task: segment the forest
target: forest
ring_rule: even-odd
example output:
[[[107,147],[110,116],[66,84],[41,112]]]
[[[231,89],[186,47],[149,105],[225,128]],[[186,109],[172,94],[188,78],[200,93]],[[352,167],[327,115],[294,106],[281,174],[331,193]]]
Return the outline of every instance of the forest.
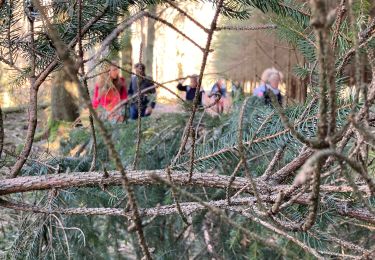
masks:
[[[160,0],[0,0],[0,259],[375,259],[375,0]]]

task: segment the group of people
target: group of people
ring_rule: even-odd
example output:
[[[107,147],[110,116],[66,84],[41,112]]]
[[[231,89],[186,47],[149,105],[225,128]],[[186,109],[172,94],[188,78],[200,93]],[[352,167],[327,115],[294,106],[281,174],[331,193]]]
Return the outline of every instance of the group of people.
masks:
[[[279,84],[281,83],[283,77],[282,73],[274,68],[267,68],[262,74],[260,84],[255,90],[254,88],[253,95],[264,99],[265,104],[271,104],[271,98],[268,91],[271,91],[275,95],[280,105],[282,105],[283,99],[282,95],[279,88]],[[224,112],[224,106],[225,100],[227,96],[227,90],[224,79],[219,79],[214,83],[208,96],[209,98],[214,97],[215,99],[214,103],[216,108],[216,112],[220,114]],[[186,92],[185,97],[186,101],[193,101],[195,97],[199,79],[198,75],[194,74],[195,75],[190,76],[190,85],[183,85],[184,80],[179,81],[177,88],[178,90]],[[232,85],[232,98],[235,98],[236,92],[240,92],[240,87],[238,82],[234,82]],[[205,91],[201,88],[198,98],[198,105],[203,107],[203,96],[205,95]]]
[[[126,110],[122,107],[123,103],[127,103],[130,106],[123,106],[125,107],[129,107],[129,117],[136,120],[139,116],[143,117],[151,115],[156,103],[156,91],[152,79],[145,74],[145,65],[141,63],[138,63],[134,66],[135,72],[131,77],[128,89],[125,79],[120,75],[118,66],[113,61],[109,67],[109,72],[101,75],[99,82],[95,85],[92,103],[94,109],[101,109],[101,117],[113,122],[123,122],[126,117]],[[140,92],[140,111],[138,111],[138,95]]]
[[[226,88],[224,79],[218,79],[220,80],[216,81],[211,90],[209,95],[208,96],[209,98],[213,97],[215,98],[216,110],[217,113],[223,113],[224,109],[224,100],[226,96]],[[195,97],[198,84],[199,76],[195,74],[191,76],[190,77],[190,84],[188,85],[184,85],[183,86],[184,80],[180,80],[177,86],[178,90],[186,92],[186,93],[185,97],[186,101],[191,102],[193,101]],[[204,92],[203,87],[198,95],[198,106],[203,107],[203,97],[205,94],[205,90]]]
[[[150,77],[146,76],[144,64],[138,63],[134,66],[135,72],[130,79],[129,87],[127,87],[126,80],[120,76],[119,68],[116,64],[112,62],[109,67],[108,73],[102,74],[99,81],[95,86],[92,104],[95,109],[102,109],[101,116],[106,119],[113,122],[123,122],[125,118],[136,119],[140,116],[145,117],[151,115],[156,104],[156,92],[154,82]],[[276,97],[280,105],[282,105],[283,98],[279,89],[279,85],[283,77],[282,73],[273,68],[269,68],[262,73],[260,85],[253,91],[253,95],[264,99],[265,104],[271,104],[271,98],[269,94],[271,91]],[[196,94],[198,97],[198,106],[203,107],[205,92],[202,87],[197,93],[199,81],[199,76],[195,74],[188,77],[190,81],[188,85],[184,85],[185,80],[180,80],[177,86],[177,90],[185,92],[185,100],[188,102],[194,102]],[[218,79],[211,88],[208,98],[213,98],[213,103],[217,113],[223,113],[225,100],[227,96],[227,91],[224,79]],[[240,89],[239,84],[233,84],[232,89],[232,93]],[[140,104],[138,96],[140,92]],[[122,106],[126,103],[128,106]],[[124,107],[130,108],[125,110]],[[140,105],[140,112],[138,109]],[[126,115],[128,110],[128,117]]]

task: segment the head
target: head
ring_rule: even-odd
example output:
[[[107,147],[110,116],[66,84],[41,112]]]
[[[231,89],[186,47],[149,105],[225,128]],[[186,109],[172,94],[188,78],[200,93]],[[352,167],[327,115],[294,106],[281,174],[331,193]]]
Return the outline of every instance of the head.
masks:
[[[142,63],[137,63],[136,65],[135,63],[134,70],[135,68],[135,73],[140,75],[145,76],[145,65]]]
[[[278,72],[274,72],[269,75],[268,83],[270,84],[272,88],[277,89],[278,89],[279,84],[281,80],[280,74]]]
[[[218,86],[222,88],[223,87],[225,87],[225,79],[224,78],[220,78],[217,82]]]
[[[99,83],[100,89],[101,94],[102,94],[109,89],[113,87],[117,87],[116,85],[120,77],[119,72],[118,64],[116,61],[112,61],[109,63],[104,64],[103,69],[106,71],[100,75]]]
[[[195,74],[194,73],[191,77],[190,75],[190,87],[192,88],[196,88],[198,85],[198,80],[199,76]]]
[[[118,79],[119,75],[119,69],[115,64],[111,64],[109,68],[109,77],[113,80]]]
[[[277,72],[279,71],[274,68],[268,68],[264,70],[261,76],[261,83],[265,84],[266,83],[269,81],[269,77],[274,73],[279,73]]]

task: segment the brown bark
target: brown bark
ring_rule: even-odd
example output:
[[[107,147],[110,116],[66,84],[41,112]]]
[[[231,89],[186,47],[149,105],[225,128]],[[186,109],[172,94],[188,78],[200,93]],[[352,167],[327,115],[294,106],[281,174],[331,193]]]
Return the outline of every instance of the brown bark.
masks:
[[[104,173],[100,172],[77,172],[66,174],[53,174],[41,176],[30,176],[20,177],[13,179],[6,179],[0,180],[0,195],[6,195],[14,193],[25,192],[39,190],[45,190],[55,188],[63,188],[82,187],[104,185],[121,185],[121,175],[119,171],[111,171],[108,176],[104,178]],[[195,173],[192,177],[191,183],[188,183],[189,176],[189,172],[174,172],[171,176],[173,182],[177,185],[183,185],[226,189],[231,177],[226,175],[221,175],[206,173]],[[150,170],[146,171],[128,171],[129,185],[158,185],[158,182],[153,179],[151,175],[155,174],[164,179],[168,178],[164,170]],[[259,179],[254,179],[257,182],[260,193],[265,194],[276,194],[281,190],[285,190],[291,185],[275,185],[269,186]],[[322,185],[321,192],[352,192],[352,188],[347,186],[340,186]],[[248,179],[243,177],[238,177],[231,183],[231,189],[235,190],[239,190],[245,187],[248,183]],[[368,195],[369,191],[366,186],[361,186],[360,190]],[[252,193],[252,188],[249,186],[243,191]]]
[[[37,125],[37,100],[38,88],[35,87],[35,83],[36,77],[35,78],[36,66],[35,38],[34,23],[34,17],[28,17],[30,38],[29,48],[31,49],[30,56],[31,56],[29,66],[30,64],[30,72],[28,76],[30,86],[30,90],[29,95],[30,95],[29,102],[29,120],[26,139],[24,146],[21,153],[14,166],[12,167],[10,176],[14,178],[18,175],[31,151],[32,146]]]
[[[19,173],[19,172],[26,161],[28,156],[29,156],[32,146],[36,129],[37,125],[37,89],[32,86],[34,86],[35,78],[31,78],[31,82],[29,102],[30,103],[29,112],[29,122],[24,147],[18,159],[12,168],[10,177],[15,178]]]
[[[87,215],[85,216],[98,215],[124,216],[130,219],[133,213],[131,211],[125,213],[123,209],[115,208],[81,208],[47,209],[22,203],[16,203],[4,200],[0,198],[0,206],[6,208],[37,213],[47,213],[52,214],[57,213],[69,215]],[[338,214],[370,223],[375,224],[375,216],[366,209],[359,208],[359,209],[352,208],[345,203],[338,202],[333,205]],[[175,204],[151,208],[139,209],[140,217],[163,216],[174,214],[178,214],[178,210]],[[241,198],[233,198],[228,206],[227,199],[207,202],[212,206],[225,209],[235,206],[254,204],[257,200],[253,197],[245,197]],[[207,208],[199,203],[193,202],[182,202],[184,203],[179,203],[181,212],[186,215],[190,214],[197,211],[205,210]],[[187,181],[189,173],[183,174],[178,173],[173,175],[174,181],[178,184]],[[139,172],[137,176],[137,183],[143,183],[143,176],[147,178],[144,184],[148,184],[151,182],[158,183],[144,173]],[[277,200],[277,195],[273,196],[261,195],[261,199],[265,202],[269,203],[273,203]],[[300,197],[296,202],[297,204],[306,205],[309,203],[307,195]],[[135,179],[133,173],[129,173],[129,181],[134,184]],[[116,181],[119,186],[121,177],[120,174],[117,174]],[[195,174],[192,181],[193,185],[197,185],[195,183],[198,174]],[[331,187],[324,186],[320,187],[322,191],[331,189],[329,188]],[[83,181],[83,175],[93,175],[86,173],[77,177]],[[211,178],[210,185],[214,185],[215,181]],[[38,185],[38,180],[33,180],[34,185]],[[102,178],[102,174],[96,173],[97,177]],[[280,186],[276,189],[285,189],[285,186]],[[348,193],[350,188],[347,188],[342,190]],[[235,185],[231,186],[234,188],[238,187],[237,180]],[[110,173],[110,179],[113,178],[113,173]],[[206,184],[200,180],[200,185]],[[58,185],[58,180],[53,183]],[[241,179],[244,180],[244,178],[237,178],[236,180]],[[20,177],[14,180],[27,177]],[[106,184],[103,179],[102,184]],[[329,208],[332,208],[332,204],[330,204]],[[162,178],[167,177],[161,175]],[[91,184],[94,182],[92,179]],[[0,187],[2,186],[0,182]]]
[[[155,31],[155,20],[149,17],[147,20],[147,41],[145,51],[145,63],[146,71],[152,78],[153,72],[153,61],[154,51]],[[152,5],[149,9],[150,14],[156,16],[156,6]]]
[[[0,105],[0,158],[1,158],[4,142],[4,134],[3,119],[3,113]]]
[[[282,182],[286,180],[307,161],[313,153],[312,149],[307,149],[309,150],[304,151],[292,161],[286,165],[274,174],[271,179],[276,182],[278,183]]]
[[[51,95],[51,99],[52,121],[61,121],[74,122],[79,116],[79,109],[74,100],[76,99],[67,89],[67,85],[72,84],[68,76],[65,71],[62,70],[57,72],[56,73],[53,81]]]

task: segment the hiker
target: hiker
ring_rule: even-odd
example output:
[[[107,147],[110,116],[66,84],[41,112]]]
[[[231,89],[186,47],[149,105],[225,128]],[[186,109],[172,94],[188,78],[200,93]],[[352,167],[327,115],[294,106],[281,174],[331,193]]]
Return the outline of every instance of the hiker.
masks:
[[[186,92],[186,96],[185,97],[186,101],[191,102],[194,100],[198,84],[199,75],[194,74],[189,77],[190,79],[190,84],[188,85],[183,85],[184,81],[185,80],[180,80],[177,86],[177,88],[178,90]],[[201,89],[198,98],[198,106],[201,107],[203,106],[203,97],[204,93],[205,93],[203,89]]]
[[[281,73],[278,71],[274,69],[267,69],[262,73],[261,83],[253,92],[253,96],[256,96],[264,99],[265,104],[271,104],[271,98],[267,93],[267,91],[272,91],[274,95],[275,95],[277,99],[279,104],[282,105],[282,95],[279,89],[279,85],[281,81]]]
[[[120,76],[118,67],[116,65],[113,61],[109,67],[108,73],[105,73],[100,76],[99,82],[95,85],[93,98],[92,103],[94,110],[100,107],[104,109],[101,113],[101,118],[114,122],[124,122],[124,109],[117,109],[116,111],[112,111],[122,100],[126,100],[128,97],[126,82],[124,78]]]
[[[224,79],[220,79],[216,81],[216,82],[213,86],[210,93],[209,97],[211,97],[215,95],[220,95],[220,99],[216,101],[216,112],[220,114],[224,112],[224,101],[226,97],[226,90],[225,81]]]
[[[152,79],[145,74],[145,65],[141,63],[137,63],[134,67],[136,75],[132,75],[131,80],[128,91],[129,97],[131,97],[138,94],[138,85],[139,85],[141,93],[140,97],[141,101],[141,117],[146,117],[151,115],[154,108],[156,104],[156,91]],[[132,100],[130,106],[130,119],[138,119],[138,98],[136,95]]]

